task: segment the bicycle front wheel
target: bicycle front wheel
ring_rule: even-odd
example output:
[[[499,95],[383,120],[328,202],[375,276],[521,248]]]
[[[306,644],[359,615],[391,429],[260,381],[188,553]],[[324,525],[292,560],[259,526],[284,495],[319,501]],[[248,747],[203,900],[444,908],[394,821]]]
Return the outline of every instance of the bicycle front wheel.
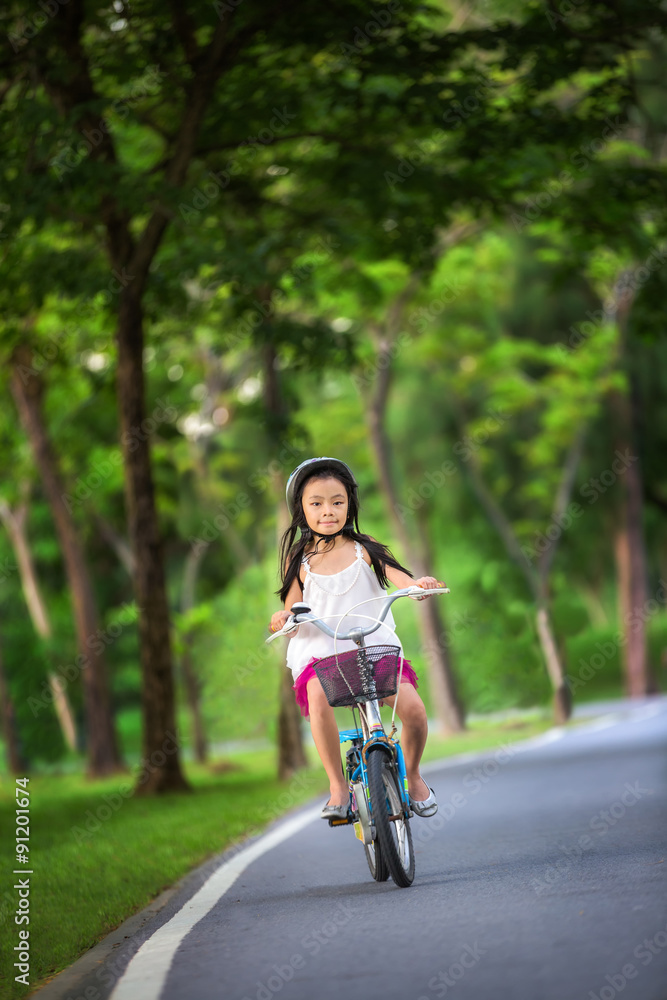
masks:
[[[364,844],[364,849],[369,869],[372,876],[378,882],[386,881],[390,874],[389,869],[383,857],[379,841],[376,839],[370,844]]]
[[[369,749],[367,760],[368,780],[374,824],[376,828],[377,840],[382,860],[387,866],[396,886],[407,887],[413,883],[415,871],[415,862],[412,839],[409,821],[404,815],[396,768],[383,750],[378,747]]]

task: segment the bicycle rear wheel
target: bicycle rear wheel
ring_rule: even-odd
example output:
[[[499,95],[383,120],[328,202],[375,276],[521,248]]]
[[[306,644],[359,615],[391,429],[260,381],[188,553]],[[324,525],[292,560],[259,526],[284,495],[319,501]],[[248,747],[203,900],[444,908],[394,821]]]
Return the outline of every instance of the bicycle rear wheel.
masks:
[[[415,871],[415,862],[412,839],[409,821],[404,815],[396,768],[380,747],[368,750],[367,765],[369,787],[373,816],[380,856],[397,886],[408,887],[413,883]]]

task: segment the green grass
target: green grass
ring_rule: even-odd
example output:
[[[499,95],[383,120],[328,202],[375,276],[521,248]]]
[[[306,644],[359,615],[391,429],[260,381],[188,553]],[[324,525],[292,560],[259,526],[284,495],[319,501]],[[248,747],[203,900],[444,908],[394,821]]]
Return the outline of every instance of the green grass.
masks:
[[[553,726],[553,718],[547,710],[543,712],[538,710],[528,718],[511,720],[501,723],[478,721],[471,723],[468,730],[456,736],[444,737],[430,734],[422,759],[423,763],[462,753],[472,752],[527,739],[546,731]]]
[[[168,795],[149,799],[123,796],[129,777],[88,782],[81,774],[35,775],[30,780],[31,801],[30,860],[34,873],[31,879],[31,988],[41,986],[199,863],[262,829],[276,817],[308,800],[326,795],[328,783],[313,749],[309,748],[310,766],[287,783],[275,779],[275,759],[273,751],[235,754],[209,767],[187,764],[187,773],[195,794]],[[546,713],[537,713],[533,718],[496,723],[475,722],[466,733],[447,739],[430,735],[424,761],[528,738],[552,725]],[[2,999],[26,996],[26,987],[14,982],[11,973],[18,928],[13,924],[17,895],[6,877],[0,895],[0,965],[5,978],[0,984]],[[13,871],[13,791],[6,781],[1,792],[3,872]]]
[[[34,872],[31,881],[31,984],[35,986],[63,969],[131,915],[205,859],[260,830],[286,810],[324,791],[328,784],[319,765],[303,771],[294,781],[281,784],[276,781],[274,754],[267,752],[236,756],[222,773],[191,764],[186,770],[195,793],[145,798],[125,797],[129,778],[87,781],[80,775],[31,777],[29,786],[31,793],[30,865]],[[4,880],[3,892],[0,896],[0,966],[4,973],[12,968],[12,948],[19,940],[13,920],[17,894],[11,887],[14,883]],[[13,814],[5,783],[1,801],[3,808],[2,838],[3,872],[16,867],[6,852],[13,845]],[[0,997],[25,996],[25,986],[0,981]]]

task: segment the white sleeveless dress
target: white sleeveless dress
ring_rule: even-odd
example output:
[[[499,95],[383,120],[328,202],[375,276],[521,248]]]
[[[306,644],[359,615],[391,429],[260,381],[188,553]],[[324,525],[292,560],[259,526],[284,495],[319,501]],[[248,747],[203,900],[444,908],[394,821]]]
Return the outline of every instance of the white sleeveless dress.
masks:
[[[306,570],[302,600],[311,608],[313,614],[324,616],[325,625],[344,633],[356,626],[368,627],[374,622],[362,615],[378,616],[388,592],[381,586],[371,566],[364,561],[362,545],[355,540],[356,558],[352,564],[335,574],[315,574],[311,570],[306,557],[301,560]],[[288,641],[286,665],[291,669],[295,682],[313,657],[320,658],[344,651],[357,648],[353,641],[337,639],[334,650],[334,639],[321,632],[313,623],[302,623]],[[385,644],[398,645],[393,616],[389,611],[382,625],[365,640],[369,644]],[[349,614],[342,613],[362,601],[368,602]]]

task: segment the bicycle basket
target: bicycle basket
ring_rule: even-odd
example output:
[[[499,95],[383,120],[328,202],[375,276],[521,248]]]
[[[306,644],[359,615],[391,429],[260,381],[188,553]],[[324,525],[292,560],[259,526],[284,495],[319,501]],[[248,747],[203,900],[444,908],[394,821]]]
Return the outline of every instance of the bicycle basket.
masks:
[[[391,645],[375,645],[347,651],[321,659],[312,665],[321,683],[329,703],[333,707],[351,706],[376,698],[380,700],[395,694],[397,690],[397,670],[400,647]]]

